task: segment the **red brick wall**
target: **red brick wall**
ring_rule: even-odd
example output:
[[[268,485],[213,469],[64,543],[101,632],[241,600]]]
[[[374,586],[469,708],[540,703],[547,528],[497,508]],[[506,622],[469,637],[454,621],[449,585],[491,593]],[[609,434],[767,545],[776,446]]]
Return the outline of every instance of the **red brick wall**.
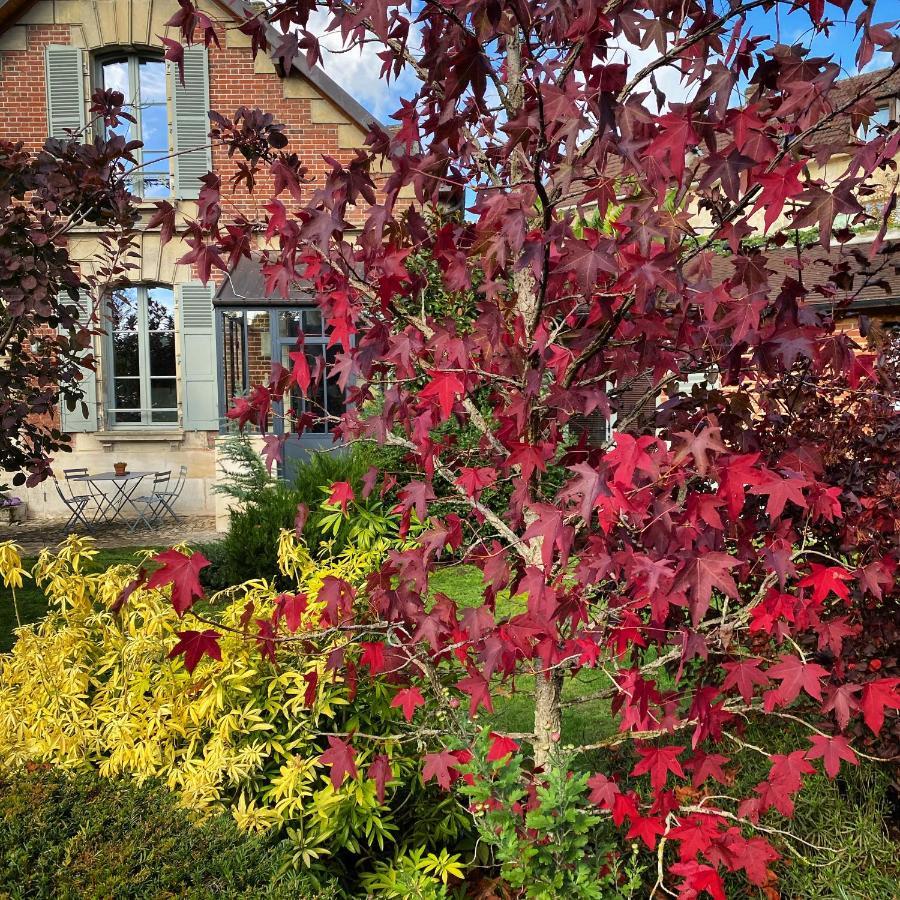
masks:
[[[23,141],[30,150],[43,145],[48,133],[46,103],[44,49],[47,44],[70,44],[70,29],[68,25],[27,26],[27,50],[5,50],[0,56],[0,137]]]

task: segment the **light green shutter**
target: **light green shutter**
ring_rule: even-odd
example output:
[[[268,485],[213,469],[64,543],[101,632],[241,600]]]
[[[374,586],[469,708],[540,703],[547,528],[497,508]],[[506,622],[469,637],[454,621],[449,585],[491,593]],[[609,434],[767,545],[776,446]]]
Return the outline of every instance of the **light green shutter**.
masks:
[[[82,50],[76,47],[57,45],[48,45],[45,49],[45,67],[47,95],[48,125],[49,136],[62,139],[67,136],[67,130],[80,131],[86,125]]]
[[[213,285],[205,286],[200,283],[190,283],[177,286],[181,353],[182,417],[184,430],[219,430],[218,382],[214,320],[212,303]]]
[[[67,410],[65,398],[60,397],[60,414],[62,430],[68,433],[93,432],[98,429],[96,378],[95,372],[87,368],[81,368],[82,378],[78,384],[83,394],[83,399],[77,403],[75,409],[71,411]],[[88,324],[91,316],[92,306],[89,296],[82,292],[79,296],[79,321],[83,324]]]
[[[180,199],[198,199],[201,187],[200,179],[212,169],[209,135],[210,125],[208,113],[209,107],[208,53],[204,46],[191,46],[184,49],[184,85],[180,80],[177,66],[169,66],[174,87],[174,146],[175,196]]]

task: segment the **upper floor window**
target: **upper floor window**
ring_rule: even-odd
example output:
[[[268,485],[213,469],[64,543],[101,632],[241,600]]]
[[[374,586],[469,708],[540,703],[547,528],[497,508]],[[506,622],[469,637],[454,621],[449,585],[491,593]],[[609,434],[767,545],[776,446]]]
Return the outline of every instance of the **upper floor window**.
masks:
[[[176,424],[178,420],[173,289],[166,286],[125,286],[114,290],[109,298],[108,315],[109,348],[106,372],[109,385],[106,408],[108,424],[112,426]]]
[[[159,57],[134,53],[100,58],[98,62],[98,74],[102,88],[120,91],[125,96],[125,111],[135,118],[135,123],[123,121],[113,130],[131,140],[140,140],[144,145],[133,153],[137,161],[132,177],[132,189],[140,198],[151,199],[171,196],[169,135],[165,61]]]

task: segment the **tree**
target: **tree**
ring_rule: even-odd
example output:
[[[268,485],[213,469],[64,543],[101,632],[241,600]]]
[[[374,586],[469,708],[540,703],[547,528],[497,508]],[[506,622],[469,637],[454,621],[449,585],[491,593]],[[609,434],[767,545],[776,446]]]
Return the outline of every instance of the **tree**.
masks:
[[[130,267],[135,213],[125,173],[136,163],[130,152],[139,145],[104,129],[132,117],[122,111],[123,95],[112,91],[99,91],[93,96],[91,108],[99,133],[88,143],[80,133],[47,140],[41,150],[32,153],[21,141],[0,140],[0,383],[0,463],[5,471],[14,472],[13,483],[35,485],[51,474],[51,454],[70,449],[70,438],[55,424],[54,409],[61,403],[73,411],[82,401],[83,370],[95,368],[90,348],[91,335],[99,330],[99,299],[107,285],[124,275]],[[90,261],[72,259],[66,244],[75,230],[86,225],[101,228],[102,252]]]
[[[825,3],[730,2],[719,16],[707,4],[634,0],[606,6],[550,0],[416,4],[304,0],[272,6],[240,27],[282,59],[320,57],[309,14],[322,6],[349,47],[379,41],[386,80],[410,67],[421,86],[396,112],[397,129],[371,128],[366,150],[332,166],[324,184],[312,186],[273,118],[251,110],[213,114],[213,136],[239,159],[233,189],[275,184],[265,222],[220,222],[220,184],[211,178],[201,201],[204,217],[186,226],[192,249],[181,261],[222,267],[250,254],[261,229],[264,271],[270,286],[311,283],[338,352],[333,371],[353,402],[336,427],[345,440],[371,440],[401,448],[409,473],[397,496],[402,520],[428,525],[412,548],[391,554],[368,582],[365,605],[355,604],[341,583],[328,584],[325,624],[348,634],[347,666],[379,642],[392,656],[391,677],[411,718],[419,696],[454,710],[459,736],[468,734],[464,713],[490,712],[497,685],[534,675],[534,729],[527,736],[537,773],[558,764],[563,680],[590,666],[603,674],[620,733],[590,747],[632,747],[632,764],[591,781],[600,808],[650,848],[663,836],[680,846],[681,892],[722,896],[719,869],[742,870],[757,884],[767,880],[765,841],[741,834],[771,809],[790,815],[793,797],[819,757],[829,773],[856,758],[841,734],[856,719],[873,735],[900,701],[896,679],[871,675],[865,685],[847,684],[841,640],[857,631],[858,607],[896,595],[896,547],[874,542],[872,528],[841,527],[854,511],[837,467],[824,464],[830,433],[797,425],[804,412],[854,391],[883,391],[885,387],[813,298],[838,297],[827,265],[776,280],[758,236],[817,225],[822,247],[839,249],[852,233],[834,219],[873,228],[873,251],[881,248],[894,194],[878,221],[859,202],[882,188],[900,144],[896,127],[859,141],[850,126],[874,113],[873,97],[900,65],[900,39],[867,2],[857,20],[859,69],[884,53],[894,64],[848,99],[834,89],[841,68],[832,60],[758,36],[746,23],[752,9],[789,11],[817,36],[830,28]],[[748,797],[728,797],[729,769],[747,721],[806,721],[811,741],[787,755],[770,751],[771,775]],[[483,570],[483,604],[462,611],[446,596],[427,603],[428,577],[449,549]],[[261,425],[290,384],[305,392],[323,373],[274,365],[271,380],[234,404],[232,419]],[[643,401],[660,397],[659,431],[644,434],[623,399],[650,375]],[[460,777],[461,759],[443,746],[424,758],[426,776],[447,787]],[[447,187],[466,192],[468,216],[453,215],[440,206]],[[192,42],[199,22],[188,0],[172,23]],[[665,98],[656,80],[663,70],[679,73],[683,99]],[[411,262],[432,260],[448,303],[431,304],[429,268]],[[517,613],[502,618],[495,601],[504,590],[520,600]],[[612,425],[604,440],[589,440],[596,418]],[[315,417],[286,412],[290,426],[300,431]],[[728,277],[713,277],[713,261],[727,253]],[[829,13],[847,13],[849,0],[827,3]],[[696,793],[708,779],[719,783],[710,797]],[[474,314],[447,315],[455,300]],[[824,162],[848,153],[824,178]],[[478,439],[457,440],[459,427]]]

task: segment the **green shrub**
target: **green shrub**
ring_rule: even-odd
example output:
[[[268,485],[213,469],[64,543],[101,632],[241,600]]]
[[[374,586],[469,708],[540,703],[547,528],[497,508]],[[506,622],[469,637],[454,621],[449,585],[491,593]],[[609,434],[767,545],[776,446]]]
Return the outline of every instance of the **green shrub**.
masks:
[[[0,779],[0,887],[4,896],[39,898],[158,898],[169,897],[324,898],[336,895],[325,886],[312,886],[290,867],[290,849],[285,841],[240,832],[229,815],[221,815],[197,825],[164,787],[153,780],[140,785],[131,779],[106,779],[94,773],[67,774],[59,770],[42,767],[29,772],[20,772]]]

